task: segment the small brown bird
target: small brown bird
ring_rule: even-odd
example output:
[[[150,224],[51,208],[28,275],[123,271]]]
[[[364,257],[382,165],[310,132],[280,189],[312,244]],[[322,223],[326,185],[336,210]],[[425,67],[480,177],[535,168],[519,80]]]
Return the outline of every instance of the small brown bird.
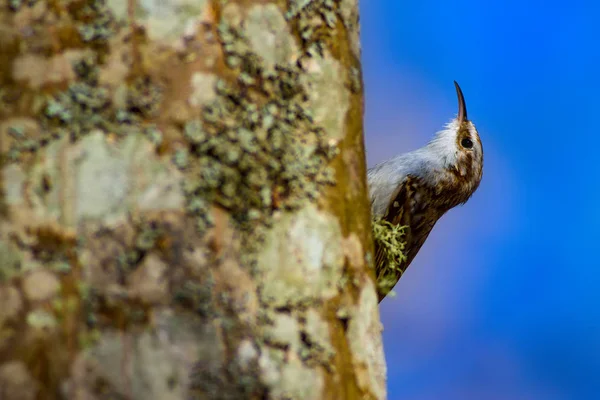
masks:
[[[479,135],[474,125],[467,117],[467,111],[462,91],[458,84],[454,82],[458,98],[458,116],[452,120],[425,146],[414,151],[400,155],[379,164],[368,170],[368,181],[373,218],[382,219],[394,225],[406,226],[403,253],[406,258],[393,272],[392,283],[379,288],[379,302],[385,297],[397,282],[401,275],[411,263],[439,218],[452,208],[467,201],[479,186],[483,170],[483,150]],[[382,279],[389,279],[389,271],[385,265],[383,249],[376,242],[375,265],[378,282]]]

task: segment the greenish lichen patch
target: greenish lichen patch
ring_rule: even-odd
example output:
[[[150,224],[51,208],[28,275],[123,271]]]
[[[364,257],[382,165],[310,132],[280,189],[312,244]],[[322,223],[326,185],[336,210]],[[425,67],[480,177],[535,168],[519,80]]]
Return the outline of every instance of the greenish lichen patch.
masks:
[[[74,56],[72,69],[77,78],[71,82],[66,90],[36,97],[35,101],[39,104],[40,113],[39,126],[33,126],[25,119],[8,120],[1,129],[11,133],[11,140],[7,141],[9,148],[5,150],[6,145],[2,142],[0,150],[8,161],[16,161],[26,154],[34,153],[64,136],[73,142],[93,132],[98,131],[119,136],[136,133],[143,133],[158,146],[162,140],[162,134],[153,124],[147,121],[156,117],[161,105],[163,96],[163,87],[146,76],[139,76],[127,83],[117,87],[111,91],[110,85],[99,83],[100,69],[97,58],[88,52],[81,52]]]
[[[285,16],[287,20],[291,22],[299,33],[303,50],[309,56],[313,56],[318,54],[322,55],[324,50],[332,40],[338,19],[338,2],[333,0],[291,0],[289,6],[288,10]]]
[[[337,282],[341,275],[344,257],[341,244],[342,238],[341,230],[336,219],[327,213],[319,211],[313,206],[308,206],[291,215],[284,215],[267,235],[263,249],[258,260],[257,268],[264,276],[261,291],[262,300],[273,307],[282,307],[329,299],[335,295],[338,289]]]
[[[346,85],[347,75],[340,63],[331,56],[331,52],[326,49],[325,43],[336,25],[338,9],[336,2],[326,0],[324,1],[297,1],[290,4],[286,19],[293,20],[300,32],[301,41],[304,52],[300,52],[294,38],[290,35],[288,26],[283,15],[275,5],[257,5],[251,8],[243,25],[252,49],[267,65],[292,65],[299,61],[303,71],[302,80],[309,98],[308,108],[316,123],[323,128],[330,139],[340,140],[345,132],[344,122],[349,105],[349,95]]]
[[[128,88],[126,101],[127,103],[127,111],[140,116],[145,119],[150,119],[158,116],[163,95],[163,88],[157,83],[153,81],[147,76],[142,76],[134,79]]]
[[[378,274],[377,278],[378,292],[388,294],[396,283],[399,277],[404,271],[401,266],[406,258],[403,252],[405,245],[404,237],[406,226],[394,225],[384,220],[380,219],[373,221],[373,236],[375,243],[381,254],[381,262],[378,261]]]
[[[259,56],[250,41],[241,22],[234,22],[240,10],[232,5],[223,10],[224,18],[219,27],[219,33],[225,52],[225,61],[240,74],[236,82],[219,79],[215,84],[217,97],[204,106],[201,118],[187,122],[183,132],[189,144],[189,157],[177,157],[175,162],[187,173],[184,188],[187,198],[189,211],[198,216],[198,226],[202,231],[212,224],[207,213],[207,204],[216,203],[230,212],[240,228],[258,232],[258,228],[268,226],[270,217],[275,210],[296,208],[305,202],[315,201],[322,187],[333,182],[333,171],[326,165],[338,153],[334,143],[330,142],[322,129],[314,120],[309,111],[309,96],[301,80],[301,71],[297,65],[284,63],[274,65],[264,60],[280,61],[278,45],[261,47]],[[259,6],[250,10],[260,22],[263,18],[278,21],[277,10],[270,7]],[[271,24],[264,28],[269,37],[273,36]],[[261,29],[258,25],[250,23],[251,29]]]
[[[106,88],[97,86],[94,78],[91,82],[79,81],[72,83],[66,91],[58,93],[48,98],[44,111],[46,131],[51,135],[47,140],[67,134],[71,139],[77,139],[95,129],[100,129],[113,132],[122,132],[116,125],[110,110],[110,92]]]
[[[72,8],[73,15],[78,22],[77,29],[83,42],[93,45],[102,50],[106,50],[108,41],[115,33],[117,28],[117,24],[113,13],[107,5],[105,0],[96,0],[89,2],[84,2],[81,6]]]

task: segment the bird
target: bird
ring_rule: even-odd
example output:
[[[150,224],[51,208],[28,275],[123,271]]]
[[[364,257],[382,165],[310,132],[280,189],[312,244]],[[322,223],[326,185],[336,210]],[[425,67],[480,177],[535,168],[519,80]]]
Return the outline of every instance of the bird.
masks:
[[[386,260],[385,249],[375,239],[375,273],[378,284],[379,303],[391,291],[404,271],[408,268],[438,220],[451,209],[467,202],[480,185],[483,173],[483,148],[478,131],[472,121],[468,119],[466,106],[462,90],[454,80],[458,101],[458,112],[456,117],[452,119],[424,146],[413,151],[395,156],[368,169],[367,174],[372,216],[374,220],[385,221],[393,227],[403,226],[403,240],[402,259],[397,260],[397,268],[389,269]],[[387,284],[379,285],[384,279],[388,280]]]

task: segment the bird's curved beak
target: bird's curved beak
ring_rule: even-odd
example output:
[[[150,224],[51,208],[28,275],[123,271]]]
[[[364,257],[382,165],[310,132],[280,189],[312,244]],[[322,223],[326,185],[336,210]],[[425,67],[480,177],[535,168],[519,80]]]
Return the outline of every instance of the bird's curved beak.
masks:
[[[466,106],[464,98],[462,91],[460,87],[456,81],[454,81],[458,99],[458,115],[457,120],[458,118],[459,125],[468,120]]]

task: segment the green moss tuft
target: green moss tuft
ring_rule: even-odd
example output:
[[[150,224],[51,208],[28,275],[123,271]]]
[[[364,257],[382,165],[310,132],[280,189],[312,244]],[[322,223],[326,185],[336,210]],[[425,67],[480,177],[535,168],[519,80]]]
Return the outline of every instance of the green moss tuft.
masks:
[[[406,258],[403,252],[405,245],[404,239],[406,226],[394,225],[387,221],[381,219],[373,221],[373,234],[375,245],[383,255],[378,266],[377,277],[377,284],[379,293],[389,293],[399,278],[397,277],[405,271],[400,267]]]

